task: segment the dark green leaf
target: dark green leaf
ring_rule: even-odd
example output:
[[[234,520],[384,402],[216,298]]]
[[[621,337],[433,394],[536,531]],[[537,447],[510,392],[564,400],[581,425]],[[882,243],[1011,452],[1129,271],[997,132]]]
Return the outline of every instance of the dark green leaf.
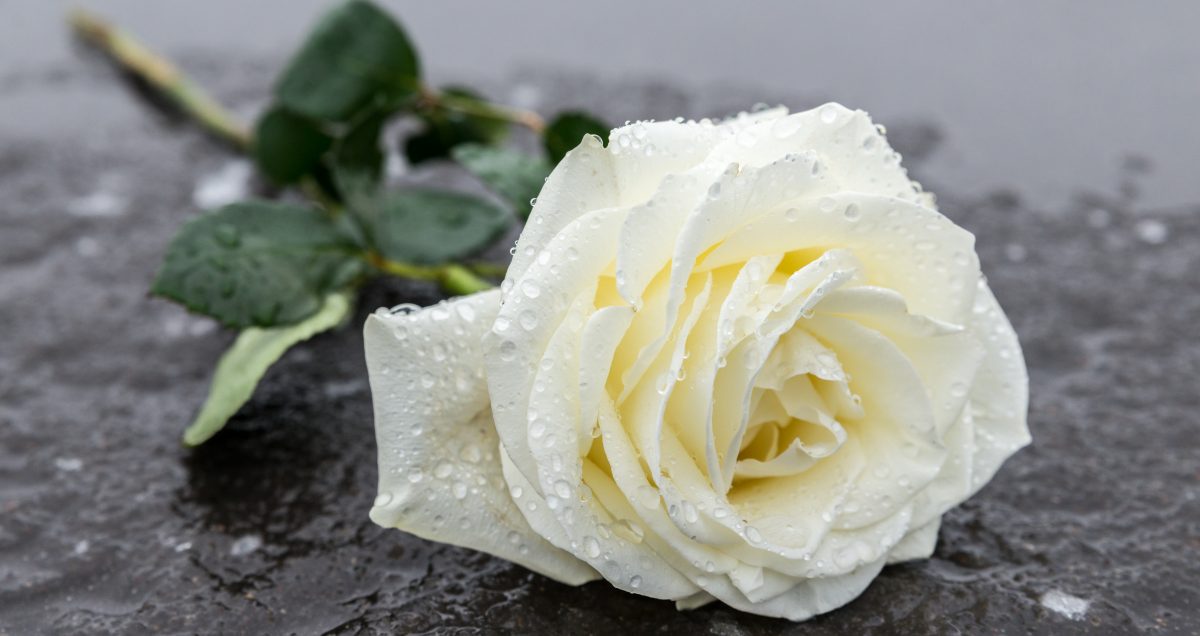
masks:
[[[369,2],[353,0],[334,8],[322,18],[283,74],[275,89],[276,99],[286,107],[315,119],[336,122],[346,122],[370,104],[381,100],[391,103],[413,96],[419,91],[420,75],[417,55],[401,27],[385,12]]]
[[[352,173],[373,182],[377,181],[382,172],[385,156],[381,143],[381,132],[390,114],[380,111],[371,111],[360,117],[342,137],[336,142],[332,158],[333,168],[340,178],[348,173]]]
[[[553,167],[545,160],[516,151],[474,144],[465,144],[454,149],[452,157],[513,206],[521,218],[527,218],[532,208],[531,200],[538,195]]]
[[[506,211],[486,201],[471,196],[450,192],[426,190],[407,190],[385,194],[375,201],[376,211],[375,246],[386,259],[410,263],[436,264],[462,258],[485,247],[509,226],[513,219]]]
[[[417,112],[426,128],[408,139],[405,146],[405,154],[413,165],[429,160],[447,158],[455,147],[466,143],[497,144],[505,138],[509,129],[509,123],[502,118],[490,115],[492,108],[482,96],[466,88],[453,87],[443,89],[437,102]]]
[[[584,136],[590,134],[596,135],[606,142],[610,131],[610,127],[591,116],[581,112],[565,112],[556,117],[544,131],[543,136],[545,148],[552,163],[557,164],[565,154],[580,144]]]
[[[318,311],[302,321],[293,325],[263,329],[253,327],[243,330],[233,344],[222,356],[215,371],[206,401],[184,435],[184,443],[190,446],[199,445],[218,432],[252,395],[255,388],[269,367],[294,345],[341,323],[350,313],[352,302],[347,294],[338,292],[327,296]]]
[[[226,206],[187,223],[173,241],[151,291],[234,327],[268,327],[296,323],[317,311],[330,292],[340,289],[363,272],[362,248],[354,242],[349,233],[321,211],[305,206],[248,200]]]
[[[323,154],[331,147],[332,139],[322,131],[318,123],[281,107],[274,107],[259,119],[256,127],[253,156],[261,171],[277,183],[284,184],[294,182],[312,171],[319,163]]]

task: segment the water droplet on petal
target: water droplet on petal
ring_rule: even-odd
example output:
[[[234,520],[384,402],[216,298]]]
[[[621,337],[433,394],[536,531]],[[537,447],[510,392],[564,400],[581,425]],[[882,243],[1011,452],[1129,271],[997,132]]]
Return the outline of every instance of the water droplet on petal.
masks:
[[[586,555],[590,558],[594,559],[599,557],[601,551],[599,543],[596,538],[589,535],[584,538],[583,543],[583,548]]]
[[[660,498],[658,492],[652,487],[648,485],[642,485],[637,490],[636,496],[638,504],[647,509],[656,509],[659,505]]]

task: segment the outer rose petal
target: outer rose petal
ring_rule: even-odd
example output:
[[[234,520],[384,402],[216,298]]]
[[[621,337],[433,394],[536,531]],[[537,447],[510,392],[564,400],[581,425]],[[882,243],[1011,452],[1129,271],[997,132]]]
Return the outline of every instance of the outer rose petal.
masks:
[[[491,325],[498,310],[500,294],[494,290],[456,299],[406,315],[371,315],[365,326],[365,349],[374,404],[379,460],[379,494],[370,513],[372,521],[429,539],[483,551],[517,563],[562,582],[577,585],[597,578],[596,572],[567,553],[556,548],[532,530],[513,501],[503,475],[497,437],[490,410],[486,383],[482,376],[483,360],[482,335]]]

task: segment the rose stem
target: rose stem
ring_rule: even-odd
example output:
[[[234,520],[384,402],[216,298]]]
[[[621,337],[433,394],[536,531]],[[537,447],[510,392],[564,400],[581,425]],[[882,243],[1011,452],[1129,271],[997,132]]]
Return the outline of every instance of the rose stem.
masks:
[[[122,69],[131,73],[168,98],[184,113],[201,125],[204,130],[244,153],[249,151],[254,143],[251,131],[228,110],[166,59],[150,50],[130,35],[104,20],[81,9],[73,9],[67,20],[77,35],[106,54]],[[372,257],[371,261],[382,271],[401,276],[437,281],[445,291],[455,295],[470,294],[493,286],[461,265],[452,264],[435,267],[423,267]],[[313,181],[307,180],[301,183],[301,189],[311,198],[331,209],[335,205]],[[528,119],[525,125],[540,123],[540,117],[529,113],[521,116]],[[498,107],[496,112],[508,112]]]
[[[544,131],[546,126],[544,119],[538,114],[532,111],[486,102],[469,99],[423,87],[421,99],[427,107],[440,107],[475,116],[513,123],[524,126],[540,136]]]

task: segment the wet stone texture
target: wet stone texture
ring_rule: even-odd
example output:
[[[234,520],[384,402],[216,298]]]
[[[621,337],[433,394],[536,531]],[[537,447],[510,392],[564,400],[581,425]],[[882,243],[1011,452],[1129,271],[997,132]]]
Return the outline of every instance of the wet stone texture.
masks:
[[[672,604],[624,594],[599,582],[572,589],[491,557],[378,528],[367,519],[376,477],[371,409],[358,325],[375,306],[437,301],[432,288],[390,282],[367,289],[352,325],[290,351],[227,430],[197,451],[180,447],[179,435],[205,394],[209,372],[231,336],[146,292],[169,237],[199,207],[258,188],[243,164],[190,127],[145,105],[104,66],[85,58],[0,86],[9,97],[86,103],[93,126],[59,106],[64,131],[31,138],[5,122],[0,129],[0,622],[0,634],[153,633],[570,633],[753,634],[1200,633],[1200,443],[1196,414],[1200,406],[1200,205],[1150,210],[1139,203],[1139,179],[1162,166],[1131,156],[1117,183],[1077,183],[1074,201],[1049,207],[1004,191],[974,191],[921,169],[943,141],[936,122],[888,122],[891,139],[952,219],[975,232],[985,272],[1023,340],[1032,380],[1030,420],[1035,444],[1012,459],[978,496],[948,514],[932,560],[887,568],[863,596],[846,607],[801,625],[743,615],[717,605],[679,614]],[[530,72],[515,79],[523,96],[537,96],[544,111],[583,103],[612,119],[722,115],[759,100],[809,108],[823,95],[761,95],[752,90],[676,91],[649,84],[615,85]],[[261,106],[276,62],[251,64],[182,55],[180,62],[246,116]],[[411,177],[420,180],[454,179],[441,168]]]

